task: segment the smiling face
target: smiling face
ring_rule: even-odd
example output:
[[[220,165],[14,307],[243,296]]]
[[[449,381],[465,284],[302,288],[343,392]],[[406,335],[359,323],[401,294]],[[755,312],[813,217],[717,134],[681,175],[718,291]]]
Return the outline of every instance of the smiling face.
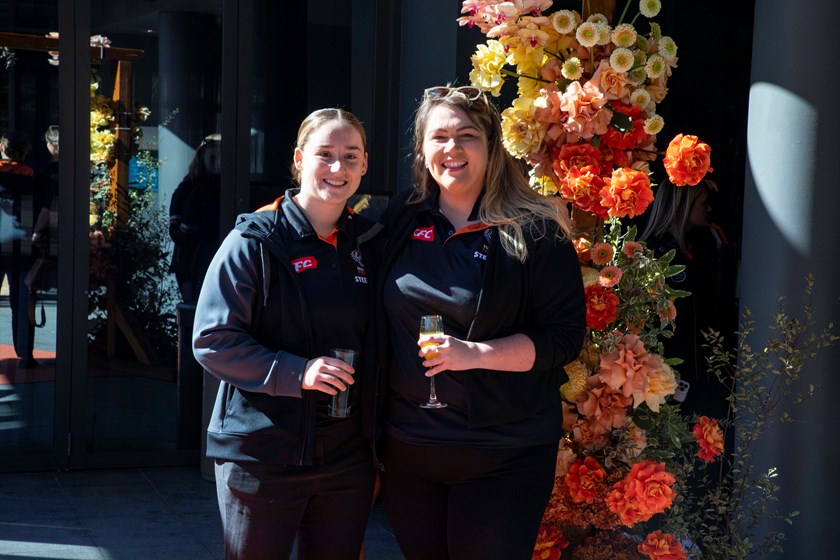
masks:
[[[486,133],[470,120],[466,113],[461,108],[445,105],[438,105],[430,111],[423,136],[423,156],[429,172],[441,189],[441,195],[476,200],[483,189],[488,157],[488,145]]]
[[[364,142],[359,132],[352,125],[336,120],[329,120],[309,134],[304,145],[295,149],[294,164],[300,175],[300,192],[296,198],[304,208],[323,204],[344,206],[349,198],[355,193],[367,168],[367,154],[364,150]]]

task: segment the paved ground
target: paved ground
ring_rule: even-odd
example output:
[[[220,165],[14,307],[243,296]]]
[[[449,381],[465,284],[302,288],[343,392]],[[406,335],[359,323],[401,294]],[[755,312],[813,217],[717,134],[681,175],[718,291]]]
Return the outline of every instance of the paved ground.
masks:
[[[221,560],[223,556],[220,524],[213,483],[202,478],[198,467],[174,467],[115,470],[99,470],[44,473],[0,473],[0,559],[191,560]],[[371,514],[366,539],[367,560],[399,560],[401,556],[380,507],[376,506]]]

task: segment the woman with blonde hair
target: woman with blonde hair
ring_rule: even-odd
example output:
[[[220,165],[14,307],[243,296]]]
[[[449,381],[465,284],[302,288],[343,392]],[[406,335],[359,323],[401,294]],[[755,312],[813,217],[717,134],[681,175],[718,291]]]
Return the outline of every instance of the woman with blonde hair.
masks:
[[[499,113],[478,88],[445,86],[427,89],[415,116],[414,189],[396,194],[384,219],[389,238],[383,255],[380,303],[381,368],[387,372],[383,380],[382,490],[386,510],[402,551],[408,559],[530,558],[543,512],[552,490],[558,441],[563,437],[560,385],[567,379],[563,367],[577,357],[585,334],[585,308],[580,268],[568,237],[569,221],[565,208],[531,190],[520,166],[503,148]],[[418,335],[420,316],[442,315],[445,334]],[[428,408],[431,377],[435,380],[437,406]]]

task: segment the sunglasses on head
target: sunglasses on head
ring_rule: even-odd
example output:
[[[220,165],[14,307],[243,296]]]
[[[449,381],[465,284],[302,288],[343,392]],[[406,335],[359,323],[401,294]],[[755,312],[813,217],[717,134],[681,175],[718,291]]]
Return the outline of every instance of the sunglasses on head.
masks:
[[[470,101],[474,101],[482,97],[483,91],[477,87],[469,86],[454,87],[442,86],[438,86],[425,89],[424,94],[424,98],[429,99],[445,98],[452,94],[456,93],[464,96]]]

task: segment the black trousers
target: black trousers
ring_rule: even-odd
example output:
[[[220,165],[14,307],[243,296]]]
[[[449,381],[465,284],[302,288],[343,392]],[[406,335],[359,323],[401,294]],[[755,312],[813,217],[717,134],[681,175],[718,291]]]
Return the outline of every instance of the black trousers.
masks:
[[[360,435],[349,438],[319,438],[318,446],[324,453],[324,464],[302,467],[216,461],[215,467],[217,491],[224,533],[226,560],[288,559],[296,537],[298,541],[298,558],[317,560],[357,560],[363,541],[372,499],[375,471],[372,465],[369,442]]]
[[[481,448],[455,445],[415,445],[386,437],[383,448],[382,496],[386,513],[401,549],[408,560],[514,560],[531,559],[542,516],[553,488],[557,444],[510,449]]]

